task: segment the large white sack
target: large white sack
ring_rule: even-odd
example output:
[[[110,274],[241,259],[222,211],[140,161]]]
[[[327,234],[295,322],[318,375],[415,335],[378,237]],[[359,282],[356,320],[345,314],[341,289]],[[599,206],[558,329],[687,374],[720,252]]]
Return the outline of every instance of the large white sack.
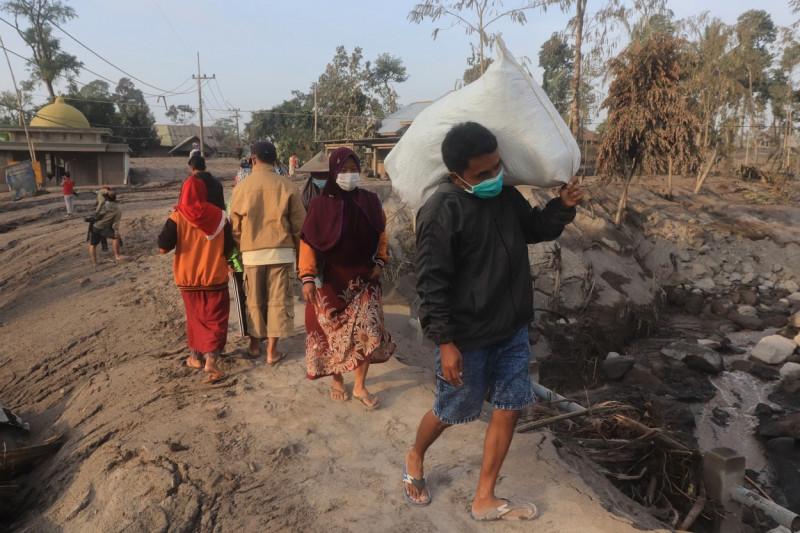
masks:
[[[406,206],[416,211],[434,192],[437,184],[447,172],[441,156],[441,144],[447,132],[456,124],[467,121],[475,121],[489,128],[498,138],[499,152],[504,164],[504,184],[552,187],[568,181],[578,170],[580,162],[579,148],[571,133],[544,91],[523,69],[498,37],[496,42],[498,57],[478,80],[455,92],[447,94],[422,111],[383,162],[394,188]]]

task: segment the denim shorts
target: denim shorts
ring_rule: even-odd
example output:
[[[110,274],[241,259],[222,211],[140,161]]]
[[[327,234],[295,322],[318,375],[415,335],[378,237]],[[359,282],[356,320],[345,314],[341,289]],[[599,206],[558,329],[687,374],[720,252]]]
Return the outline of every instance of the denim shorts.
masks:
[[[462,352],[462,386],[456,387],[441,379],[437,379],[437,392],[433,410],[434,414],[440,421],[451,425],[467,423],[475,420],[479,417],[484,399],[488,396],[493,410],[521,410],[535,402],[531,387],[530,370],[531,355],[527,327],[524,326],[508,338],[483,348]],[[440,352],[437,348],[437,374],[442,373]]]

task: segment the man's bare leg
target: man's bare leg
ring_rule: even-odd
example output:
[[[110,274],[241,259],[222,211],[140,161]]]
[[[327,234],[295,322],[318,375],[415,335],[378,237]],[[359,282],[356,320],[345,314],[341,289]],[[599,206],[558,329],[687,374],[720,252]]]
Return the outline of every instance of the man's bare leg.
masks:
[[[116,238],[112,241],[112,245],[116,260],[119,260],[124,258],[125,257],[120,254],[119,244],[119,240],[120,239]]]
[[[96,250],[96,245],[91,245],[90,243],[89,249],[91,258],[94,266],[97,267],[98,265]]]
[[[285,354],[277,350],[277,344],[279,339],[276,337],[268,337],[267,350],[267,364],[274,364],[278,362],[284,358]]]
[[[258,357],[260,354],[260,339],[251,335],[249,338],[248,356],[249,355],[253,357]]]
[[[516,423],[520,415],[520,411],[502,410],[494,410],[485,436],[483,457],[477,490],[472,505],[472,512],[476,515],[484,515],[496,508],[506,503],[495,495],[495,488],[500,469],[506,456],[512,440]],[[531,510],[525,509],[511,511],[508,516],[527,516],[531,514]]]
[[[427,450],[450,425],[439,420],[430,409],[423,417],[418,428],[414,444],[412,448],[408,453],[405,460],[407,474],[416,479],[422,479],[424,476],[424,457]],[[420,502],[425,501],[427,497],[427,493],[406,482],[406,490],[409,496],[413,501]]]

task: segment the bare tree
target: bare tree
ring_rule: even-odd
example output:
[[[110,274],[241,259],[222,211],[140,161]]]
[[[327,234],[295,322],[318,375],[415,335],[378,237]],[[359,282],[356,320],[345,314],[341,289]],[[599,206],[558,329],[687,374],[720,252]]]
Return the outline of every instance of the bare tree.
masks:
[[[543,10],[552,5],[558,5],[564,8],[569,5],[571,0],[526,0],[518,7],[504,10],[502,0],[460,0],[456,1],[438,0],[426,0],[416,5],[408,16],[408,20],[417,24],[427,19],[436,22],[442,19],[449,20],[449,26],[435,28],[432,34],[433,39],[436,39],[440,31],[452,28],[457,26],[462,27],[469,36],[477,35],[477,43],[470,43],[471,57],[468,61],[470,65],[478,65],[481,75],[485,71],[486,65],[485,53],[492,48],[495,41],[495,35],[489,33],[489,27],[499,20],[507,17],[512,21],[523,25],[527,22],[526,11],[537,8]]]

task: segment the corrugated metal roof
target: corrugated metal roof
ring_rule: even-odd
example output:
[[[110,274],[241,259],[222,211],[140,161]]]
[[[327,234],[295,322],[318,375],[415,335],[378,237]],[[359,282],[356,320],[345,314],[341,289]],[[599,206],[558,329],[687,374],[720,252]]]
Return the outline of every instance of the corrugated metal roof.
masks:
[[[199,140],[200,134],[200,129],[198,125],[156,125],[156,130],[160,140],[160,146],[176,148],[187,141],[185,140],[195,137]],[[221,141],[221,134],[215,126],[204,126],[205,148],[216,151],[223,147]]]
[[[398,110],[384,118],[377,133],[380,136],[393,136],[400,135],[403,130],[416,118],[421,111],[430,105],[433,101],[427,101],[415,102]]]

